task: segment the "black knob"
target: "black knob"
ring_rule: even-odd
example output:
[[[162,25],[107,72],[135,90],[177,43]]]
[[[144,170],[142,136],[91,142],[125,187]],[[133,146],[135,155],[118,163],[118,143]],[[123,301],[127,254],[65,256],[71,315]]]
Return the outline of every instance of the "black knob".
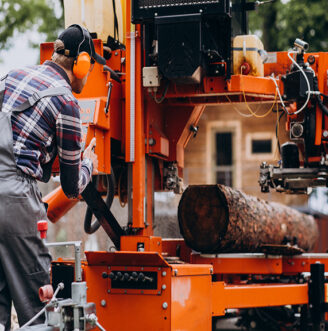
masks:
[[[131,276],[134,281],[138,281],[138,276],[137,272],[132,272]]]
[[[145,281],[145,276],[141,271],[138,276],[138,280],[141,281]]]
[[[117,277],[115,273],[114,272],[110,272],[109,277],[110,279],[115,280],[117,279]]]
[[[128,273],[124,273],[124,280],[126,281],[130,280],[130,275]]]
[[[122,273],[121,272],[117,272],[117,276],[118,280],[123,281],[124,279],[124,277]]]

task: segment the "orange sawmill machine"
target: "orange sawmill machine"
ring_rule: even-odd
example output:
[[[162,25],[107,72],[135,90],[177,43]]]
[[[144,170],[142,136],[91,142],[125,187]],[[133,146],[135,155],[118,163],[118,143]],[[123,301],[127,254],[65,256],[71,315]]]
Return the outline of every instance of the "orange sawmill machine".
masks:
[[[97,138],[96,152],[99,162],[99,174],[82,194],[82,198],[88,205],[89,220],[85,226],[87,232],[92,233],[101,225],[117,249],[112,252],[85,252],[86,260],[77,260],[79,267],[72,261],[53,261],[52,280],[54,287],[63,282],[67,291],[57,295],[68,298],[77,295],[70,283],[84,281],[88,302],[95,303],[97,320],[104,329],[115,331],[142,330],[166,330],[205,331],[214,330],[216,321],[237,310],[244,318],[244,330],[325,330],[328,295],[324,271],[328,264],[328,254],[294,254],[294,250],[271,251],[209,252],[195,251],[182,239],[166,239],[153,236],[154,206],[154,192],[171,190],[181,194],[184,163],[184,148],[198,130],[197,124],[207,104],[265,103],[276,111],[287,116],[286,130],[290,132],[290,141],[281,147],[282,163],[276,166],[263,163],[260,170],[260,186],[264,193],[271,189],[289,193],[306,193],[310,187],[326,186],[328,161],[327,154],[328,133],[327,85],[328,53],[307,53],[309,44],[297,38],[291,51],[266,54],[258,38],[247,35],[247,13],[262,2],[215,0],[161,0],[103,1],[101,10],[97,1],[72,1],[65,1],[65,24],[81,23],[94,33],[96,51],[106,57],[107,65],[103,67],[96,64],[83,93],[77,96],[81,109],[84,141],[87,145],[93,137]],[[77,202],[66,198],[62,190],[58,188],[44,199],[49,204],[48,217],[54,223]],[[114,194],[128,206],[128,218],[124,227],[119,224],[110,209]],[[63,308],[67,315],[62,322],[52,322],[53,328],[68,330],[78,328],[73,322],[75,317]],[[41,63],[52,56],[52,43],[41,44]],[[92,328],[96,324],[89,322],[79,328]],[[93,213],[98,220],[91,223]],[[58,173],[55,165],[52,172]]]

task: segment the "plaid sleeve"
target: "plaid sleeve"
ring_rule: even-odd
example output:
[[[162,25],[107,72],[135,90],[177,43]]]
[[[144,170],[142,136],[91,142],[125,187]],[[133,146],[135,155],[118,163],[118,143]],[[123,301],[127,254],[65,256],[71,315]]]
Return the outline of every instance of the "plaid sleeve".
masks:
[[[67,197],[72,198],[77,198],[89,182],[92,174],[92,161],[87,159],[81,162],[81,129],[80,110],[78,106],[75,102],[71,101],[64,104],[56,120],[56,134],[58,153],[60,165],[60,179],[63,190]]]

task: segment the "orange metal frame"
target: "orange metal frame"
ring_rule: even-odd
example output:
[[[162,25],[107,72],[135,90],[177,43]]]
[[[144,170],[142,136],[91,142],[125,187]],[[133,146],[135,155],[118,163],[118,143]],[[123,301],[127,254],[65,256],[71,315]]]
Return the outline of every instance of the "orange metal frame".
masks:
[[[204,256],[192,253],[182,240],[164,240],[153,236],[153,191],[163,189],[163,167],[165,162],[177,162],[181,176],[184,163],[184,150],[193,133],[189,130],[191,125],[196,126],[207,104],[244,102],[243,96],[249,101],[274,101],[275,85],[270,78],[233,75],[228,82],[222,77],[205,77],[201,85],[195,86],[190,85],[182,86],[171,83],[168,89],[165,103],[156,104],[142,86],[141,71],[143,64],[140,25],[131,25],[130,8],[131,3],[127,0],[126,35],[126,51],[116,50],[107,62],[108,66],[121,73],[121,85],[112,79],[97,63],[82,94],[78,96],[82,107],[81,115],[84,128],[86,145],[93,137],[97,137],[96,152],[98,156],[100,173],[111,173],[111,141],[120,141],[122,153],[132,175],[131,188],[131,221],[136,235],[121,237],[121,252],[87,252],[87,262],[83,263],[84,278],[88,284],[88,300],[96,303],[99,322],[112,330],[212,330],[212,317],[225,315],[225,309],[288,305],[302,305],[308,302],[308,284],[249,284],[243,280],[245,275],[292,275],[309,271],[310,264],[318,261],[328,266],[328,256],[268,257],[261,254]],[[155,290],[113,289],[110,280],[101,276],[111,270],[157,272],[158,285]],[[55,192],[44,199],[49,205],[48,216],[54,222],[77,202],[66,198],[59,187]],[[328,53],[313,53],[316,61],[313,67],[318,76],[320,90],[327,95]],[[277,63],[265,65],[265,75],[284,75],[291,64],[285,52],[276,53]],[[321,145],[322,129],[328,129],[328,119],[317,108],[316,144]],[[41,46],[41,63],[50,58],[53,47],[49,42]],[[112,95],[108,113],[104,113],[109,81],[113,84]],[[163,257],[179,256],[179,263],[168,263]],[[103,46],[101,40],[95,40],[96,52],[103,53]],[[142,242],[145,252],[137,252]],[[283,84],[278,80],[279,88],[283,94]],[[149,143],[156,140],[155,145]]]

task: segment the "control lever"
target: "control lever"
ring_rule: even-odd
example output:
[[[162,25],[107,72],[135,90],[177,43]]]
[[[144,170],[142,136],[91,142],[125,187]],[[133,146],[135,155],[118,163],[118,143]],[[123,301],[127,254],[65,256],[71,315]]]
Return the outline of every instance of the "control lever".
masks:
[[[105,66],[104,64],[103,69],[106,71],[110,72],[110,77],[114,80],[119,83],[121,83],[121,82],[120,78],[119,73],[118,73],[108,66],[106,64]]]

